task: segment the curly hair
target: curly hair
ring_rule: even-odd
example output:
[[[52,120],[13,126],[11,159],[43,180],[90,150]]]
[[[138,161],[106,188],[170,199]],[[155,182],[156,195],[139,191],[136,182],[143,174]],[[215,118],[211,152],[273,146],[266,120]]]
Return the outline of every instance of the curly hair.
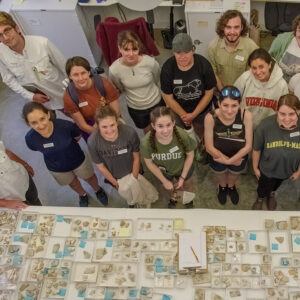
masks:
[[[152,111],[150,115],[152,125],[153,124],[155,124],[158,118],[161,117],[166,116],[170,116],[170,117],[173,123],[175,120],[174,114],[172,111],[169,107],[161,106],[162,107],[157,107]],[[154,128],[152,127],[149,137],[149,141],[151,149],[155,154],[157,151],[156,140],[155,136],[156,132]],[[179,143],[182,147],[185,153],[186,151],[187,153],[187,147],[184,143],[178,131],[176,126],[175,125],[173,131]]]
[[[220,18],[217,22],[216,25],[216,32],[220,38],[223,38],[224,36],[224,29],[226,26],[229,20],[234,18],[239,17],[241,21],[242,27],[241,36],[246,36],[249,30],[249,28],[246,20],[240,11],[236,10],[227,10]]]
[[[298,28],[300,28],[300,14],[296,16],[292,23],[292,30],[294,34],[295,37],[297,29]]]

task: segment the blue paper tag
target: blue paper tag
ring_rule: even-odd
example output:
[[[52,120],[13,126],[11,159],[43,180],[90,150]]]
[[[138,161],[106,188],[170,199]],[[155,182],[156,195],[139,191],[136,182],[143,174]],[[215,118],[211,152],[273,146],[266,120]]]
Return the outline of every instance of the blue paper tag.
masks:
[[[162,273],[163,271],[163,266],[157,265],[155,267],[155,272],[158,273]]]
[[[58,295],[63,296],[67,295],[66,294],[66,289],[65,288],[61,288],[58,293]]]
[[[28,229],[35,229],[35,223],[31,222],[29,222],[28,227]]]
[[[251,240],[256,240],[256,234],[254,233],[250,233],[249,238]]]
[[[21,228],[27,228],[28,226],[28,221],[22,221],[21,226]]]
[[[12,262],[14,266],[17,266],[21,264],[22,262],[22,257],[18,255],[14,255],[16,256],[13,256],[13,261]]]
[[[58,222],[63,222],[64,220],[63,215],[57,215],[56,220]]]
[[[82,298],[86,297],[85,296],[85,292],[78,292],[77,297]]]
[[[156,258],[155,263],[154,261],[155,266],[163,266],[163,260],[160,258]]]
[[[106,242],[106,247],[112,247],[113,245],[113,240],[111,239],[107,239]]]
[[[62,258],[63,254],[61,251],[59,251],[55,253],[55,258]]]
[[[49,268],[45,267],[43,272],[46,276],[48,274]]]
[[[298,246],[300,243],[300,237],[296,237],[294,240],[294,241]]]
[[[108,290],[106,291],[105,292],[105,298],[103,299],[107,300],[111,300],[113,297],[113,291],[109,290]]]
[[[272,243],[272,250],[278,250],[279,249],[279,245],[274,243]]]
[[[64,248],[63,255],[64,256],[70,256],[71,254],[71,252],[67,246]]]
[[[171,296],[164,294],[163,293],[162,300],[171,300]]]
[[[34,300],[34,296],[25,296],[24,300]]]
[[[81,239],[87,239],[88,237],[88,231],[81,231],[80,236],[81,234]]]
[[[13,237],[13,241],[16,242],[21,242],[21,237],[22,236],[16,235]]]
[[[136,289],[130,289],[129,292],[129,297],[134,298],[136,298],[138,294],[138,290]]]
[[[86,242],[84,241],[80,241],[79,246],[81,248],[85,248],[86,244]]]

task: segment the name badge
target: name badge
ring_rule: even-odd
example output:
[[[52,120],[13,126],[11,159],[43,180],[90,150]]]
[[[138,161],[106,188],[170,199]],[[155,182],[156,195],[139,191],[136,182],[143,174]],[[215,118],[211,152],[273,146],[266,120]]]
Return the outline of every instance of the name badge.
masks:
[[[235,59],[240,61],[244,61],[245,58],[239,55],[237,55],[236,54]]]
[[[173,82],[175,84],[182,84],[182,79],[174,79]]]
[[[175,146],[168,151],[171,153],[172,153],[180,149],[179,148],[177,145]]]
[[[298,131],[296,132],[290,133],[290,137],[295,137],[300,135],[300,132]]]
[[[232,127],[234,129],[242,129],[242,124],[233,124]]]
[[[79,103],[78,107],[79,105],[79,107],[83,107],[88,105],[88,102],[87,101]]]
[[[46,143],[48,144],[43,144],[43,147],[46,148],[54,147],[54,143]]]
[[[118,151],[118,155],[124,154],[128,152],[127,148],[123,149],[122,149]]]

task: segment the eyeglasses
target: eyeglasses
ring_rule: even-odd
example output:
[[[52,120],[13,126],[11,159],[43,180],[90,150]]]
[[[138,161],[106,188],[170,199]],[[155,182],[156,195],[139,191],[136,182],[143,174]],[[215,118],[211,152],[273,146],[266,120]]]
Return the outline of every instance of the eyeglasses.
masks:
[[[0,33],[0,40],[3,40],[5,34],[5,36],[7,36],[11,34],[12,32],[13,27],[8,27],[4,29],[2,33]]]
[[[235,99],[239,99],[241,97],[241,93],[240,92],[237,88],[231,87],[226,87],[221,90],[221,94],[224,98],[227,97],[231,97]]]

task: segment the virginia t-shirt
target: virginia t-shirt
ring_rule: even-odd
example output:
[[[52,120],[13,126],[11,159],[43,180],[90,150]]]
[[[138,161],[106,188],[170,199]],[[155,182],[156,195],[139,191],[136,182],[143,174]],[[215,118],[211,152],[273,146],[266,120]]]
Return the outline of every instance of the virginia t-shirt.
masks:
[[[68,172],[73,170],[80,166],[86,157],[77,142],[74,138],[80,136],[81,132],[77,126],[77,125],[69,121],[60,119],[55,119],[53,122],[53,132],[51,136],[47,138],[43,137],[39,133],[32,129],[26,134],[25,139],[27,145],[31,150],[40,152],[43,154],[45,163],[47,167],[50,171],[59,172]]]
[[[99,130],[94,131],[91,135],[88,140],[88,145],[91,156],[94,163],[98,164],[103,163],[110,172],[114,178],[119,179],[131,173],[133,165],[133,152],[139,152],[139,148],[140,142],[138,136],[136,132],[132,127],[122,124],[120,124],[118,128],[119,131],[117,139],[113,142],[105,140],[100,134]]]
[[[168,59],[164,64],[161,71],[161,88],[164,94],[173,94],[174,98],[187,113],[192,113],[204,95],[206,90],[209,90],[216,86],[216,79],[212,68],[209,62],[205,58],[198,54],[194,54],[194,64],[188,71],[181,71],[178,67],[174,56]]]

